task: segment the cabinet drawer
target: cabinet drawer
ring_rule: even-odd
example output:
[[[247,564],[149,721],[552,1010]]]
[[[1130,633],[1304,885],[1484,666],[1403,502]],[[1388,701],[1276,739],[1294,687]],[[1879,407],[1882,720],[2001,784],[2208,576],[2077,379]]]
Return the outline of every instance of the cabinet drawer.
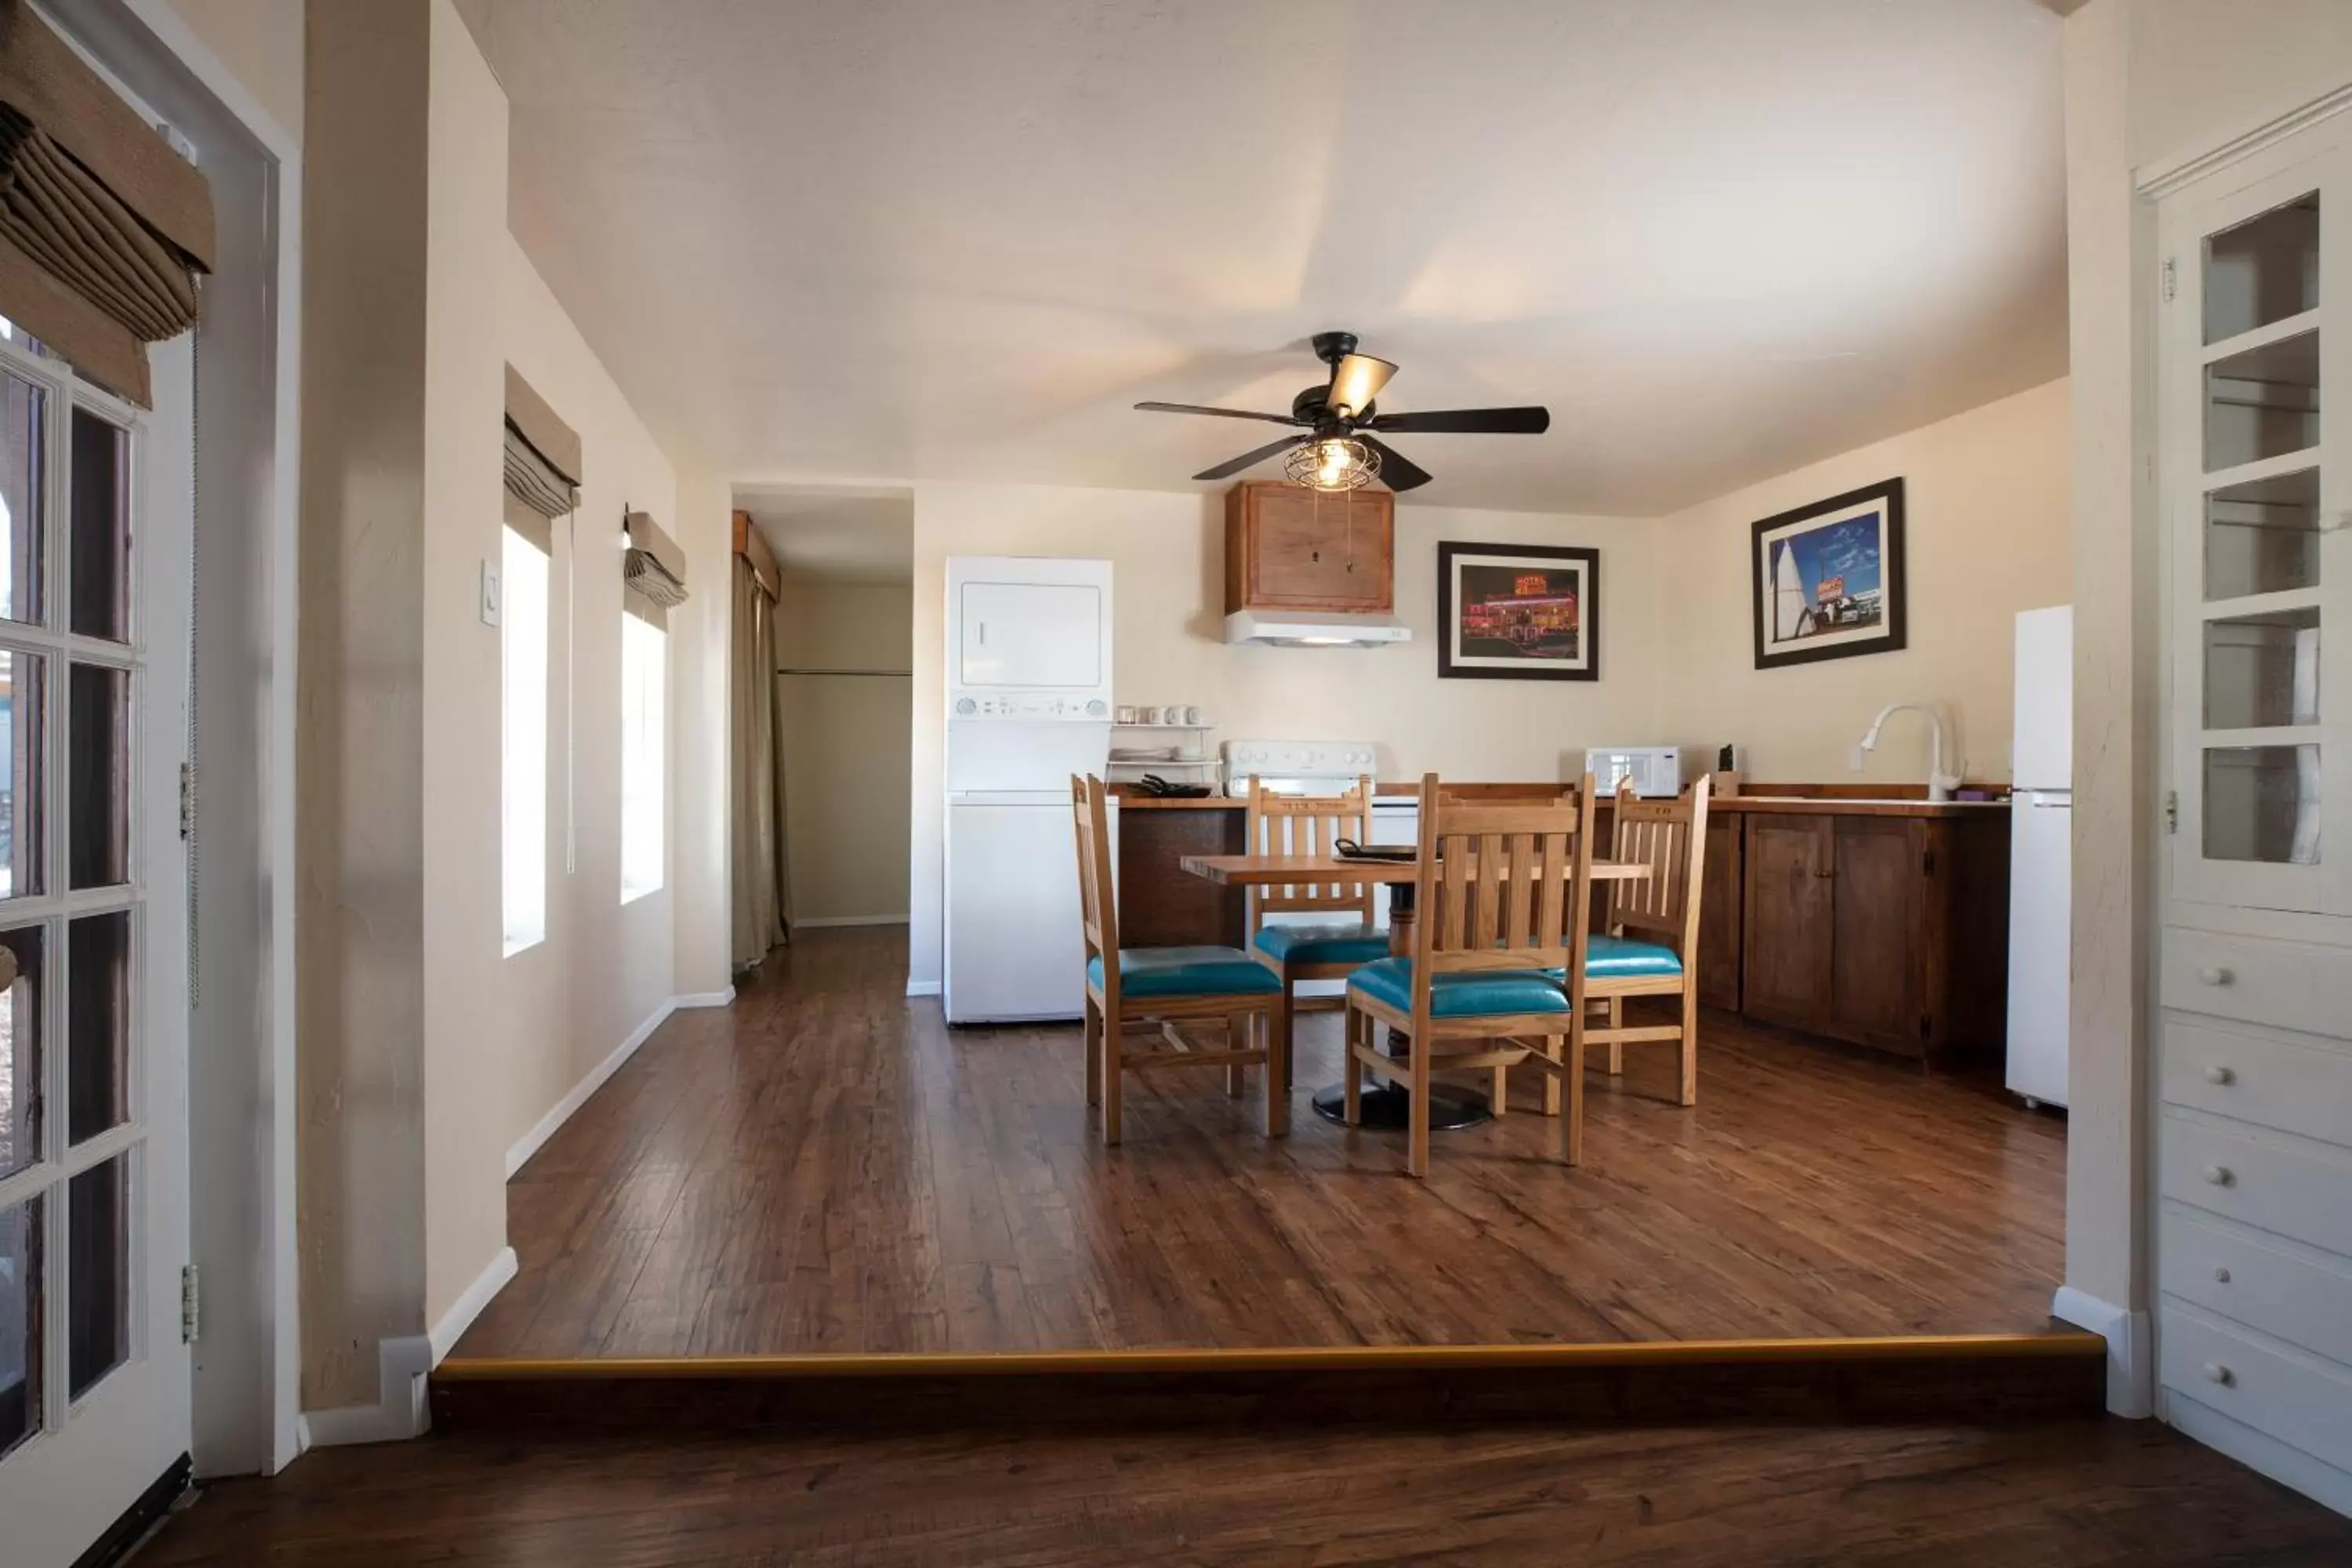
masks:
[[[2340,1037],[2352,1036],[2352,949],[2222,934],[2168,927],[2163,931],[2160,963],[2160,996],[2164,1007]]]
[[[2352,1145],[2352,1051],[2313,1047],[2173,1016],[2163,1020],[2159,1075],[2160,1096],[2164,1100],[2340,1144]]]
[[[2326,1265],[2224,1226],[2169,1213],[2161,1219],[2161,1291],[2347,1364],[2352,1364],[2352,1264]]]
[[[2275,1350],[2189,1309],[2168,1302],[2161,1317],[2159,1374],[2164,1385],[2340,1468],[2352,1468],[2352,1370]]]
[[[2161,1195],[2339,1254],[2352,1255],[2352,1153],[2330,1153],[2263,1135],[2244,1133],[2167,1116],[2161,1128],[2160,1184]]]

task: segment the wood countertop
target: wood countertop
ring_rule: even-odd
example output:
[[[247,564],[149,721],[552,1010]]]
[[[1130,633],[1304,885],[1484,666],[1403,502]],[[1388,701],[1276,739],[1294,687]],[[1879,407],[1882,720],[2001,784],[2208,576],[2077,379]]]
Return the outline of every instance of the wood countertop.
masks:
[[[1920,785],[1918,798],[1907,798],[1899,785],[1864,797],[1831,793],[1856,788],[1850,785],[1780,785],[1788,791],[1822,790],[1821,794],[1754,793],[1711,798],[1709,812],[1908,817],[1951,819],[2007,806],[2005,798],[1979,802],[1929,802]],[[1122,811],[1240,811],[1247,806],[1244,799],[1221,795],[1190,798],[1158,798],[1133,794],[1126,785],[1111,787]],[[1469,784],[1458,786],[1465,795],[1487,797],[1549,796],[1564,787],[1559,784]],[[1418,784],[1389,782],[1375,784],[1375,798],[1405,802],[1417,796]],[[1606,798],[1598,805],[1606,810]]]

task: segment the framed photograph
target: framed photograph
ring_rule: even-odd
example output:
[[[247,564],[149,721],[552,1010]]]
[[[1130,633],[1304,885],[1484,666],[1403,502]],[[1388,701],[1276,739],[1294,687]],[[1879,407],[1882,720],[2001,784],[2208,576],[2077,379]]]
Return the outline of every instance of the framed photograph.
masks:
[[[1599,678],[1599,552],[1592,548],[1488,545],[1447,542],[1439,544],[1438,575],[1441,678],[1592,680]]]
[[[1755,668],[1760,669],[1900,649],[1906,646],[1906,596],[1903,566],[1904,481],[1898,478],[1754,522],[1751,562]]]

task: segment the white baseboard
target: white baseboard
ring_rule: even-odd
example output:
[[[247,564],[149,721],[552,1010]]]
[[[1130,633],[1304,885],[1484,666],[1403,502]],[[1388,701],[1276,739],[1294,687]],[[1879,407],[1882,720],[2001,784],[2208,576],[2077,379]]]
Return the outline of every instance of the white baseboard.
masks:
[[[908,924],[910,917],[906,913],[877,915],[812,917],[796,918],[792,923],[794,928],[812,929]]]
[[[553,1106],[538,1123],[508,1151],[505,1160],[505,1175],[509,1181],[594,1091],[600,1088],[667,1018],[678,1005],[677,999],[666,1000],[614,1050]]]
[[[2108,1410],[2115,1415],[2144,1419],[2154,1413],[2152,1348],[2148,1314],[2127,1310],[2070,1287],[2062,1287],[2056,1293],[2050,1311],[2053,1317],[2105,1337],[2108,1349]]]
[[[906,994],[908,998],[931,997],[941,994],[941,983],[938,981],[918,981],[909,979],[906,988]]]
[[[462,1335],[499,1290],[515,1278],[520,1265],[514,1248],[510,1246],[502,1248],[428,1333],[432,1366],[437,1366]]]
[[[673,998],[673,1007],[682,1009],[716,1008],[730,1005],[738,994],[731,984],[723,991],[688,994]]]
[[[2173,1390],[2167,1390],[2163,1420],[2190,1437],[2344,1515],[2352,1516],[2352,1475],[2275,1439]]]
[[[380,1392],[377,1403],[304,1413],[299,1418],[299,1442],[303,1448],[401,1441],[422,1436],[431,1426],[425,1380],[436,1358],[429,1335],[387,1337],[379,1342]]]

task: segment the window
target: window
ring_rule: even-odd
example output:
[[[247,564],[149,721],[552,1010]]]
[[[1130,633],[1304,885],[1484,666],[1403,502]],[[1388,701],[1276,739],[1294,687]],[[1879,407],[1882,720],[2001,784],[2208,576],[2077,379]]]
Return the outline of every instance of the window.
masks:
[[[510,526],[503,529],[501,627],[502,666],[502,901],[505,952],[509,955],[542,942],[546,931],[548,810],[548,733],[550,557],[534,542]]]
[[[662,888],[665,864],[666,679],[666,633],[639,616],[623,613],[621,689],[622,715],[622,901],[625,902]]]

